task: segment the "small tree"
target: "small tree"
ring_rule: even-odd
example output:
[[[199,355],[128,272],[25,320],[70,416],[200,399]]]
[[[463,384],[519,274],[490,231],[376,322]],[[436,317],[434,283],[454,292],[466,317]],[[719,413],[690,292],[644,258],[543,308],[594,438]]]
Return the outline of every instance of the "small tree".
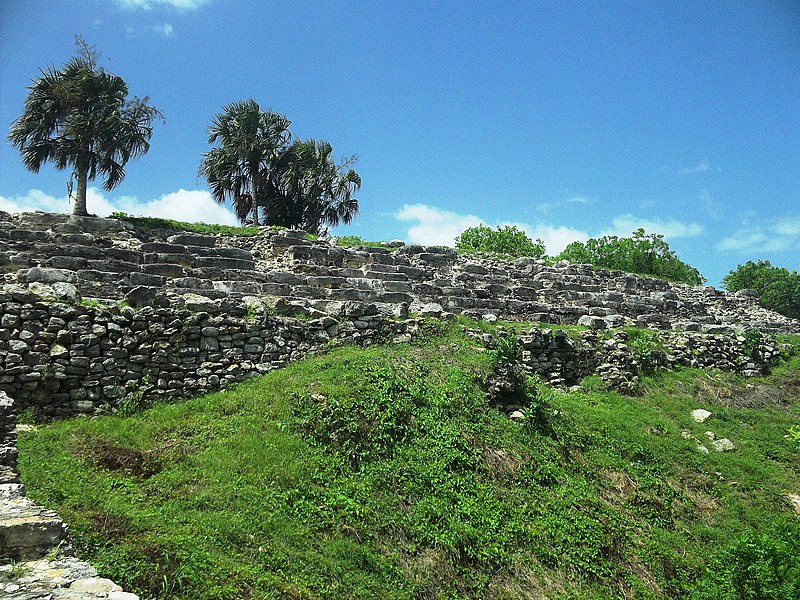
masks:
[[[130,159],[144,154],[149,150],[154,118],[163,118],[160,111],[148,104],[148,98],[127,100],[128,86],[122,78],[107,72],[96,64],[97,53],[82,38],[76,36],[79,54],[60,69],[50,68],[30,86],[23,113],[11,126],[8,140],[21,152],[24,165],[31,171],[38,172],[45,162],[52,162],[59,171],[70,165],[77,180],[77,190],[73,215],[88,216],[86,205],[87,182],[101,175],[106,177],[102,187],[109,191],[118,185],[125,176],[124,167]]]
[[[215,201],[223,205],[229,199],[239,219],[244,222],[248,214],[252,214],[253,225],[259,226],[259,209],[267,204],[267,198],[274,190],[278,163],[291,138],[289,127],[291,123],[285,116],[267,109],[262,111],[256,100],[250,99],[244,101],[234,102],[223,107],[223,112],[215,116],[209,129],[209,144],[220,143],[204,155],[199,172],[208,182]]]
[[[616,236],[606,236],[581,242],[574,242],[568,245],[557,258],[574,263],[586,263],[609,269],[654,276],[695,285],[701,284],[705,281],[699,271],[680,260],[660,234],[647,234],[640,228],[629,238],[620,238]]]
[[[544,257],[545,249],[543,241],[539,239],[533,240],[515,226],[498,226],[496,230],[481,224],[476,227],[469,228],[456,237],[455,244],[457,249],[466,252],[484,252],[538,258]]]
[[[349,224],[359,211],[359,202],[353,195],[361,188],[361,177],[351,166],[358,160],[356,156],[346,158],[338,163],[334,160],[332,146],[328,141],[310,139],[295,142],[281,157],[277,171],[277,181],[274,193],[270,195],[268,214],[271,224],[300,228],[315,235],[326,233],[328,228],[342,223]]]
[[[723,278],[723,284],[728,291],[734,292],[744,289],[752,289],[759,293],[761,305],[791,318],[800,319],[800,276],[799,272],[773,266],[769,261],[761,261],[755,262],[749,261],[743,265],[739,265]]]

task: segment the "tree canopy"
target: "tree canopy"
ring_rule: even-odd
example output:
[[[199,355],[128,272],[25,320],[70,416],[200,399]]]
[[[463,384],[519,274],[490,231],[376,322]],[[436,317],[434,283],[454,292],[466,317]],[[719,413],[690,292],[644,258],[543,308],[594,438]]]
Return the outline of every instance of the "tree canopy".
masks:
[[[209,144],[220,143],[203,155],[200,171],[208,182],[214,199],[222,205],[229,199],[237,216],[243,222],[250,213],[254,225],[259,226],[259,209],[264,203],[263,195],[268,195],[270,186],[273,182],[279,160],[289,143],[291,136],[289,129],[291,122],[283,115],[267,110],[262,111],[255,99],[231,103],[223,107],[223,112],[215,116],[209,128]]]
[[[768,261],[759,260],[758,262],[747,261],[744,265],[739,265],[723,278],[723,284],[728,291],[735,292],[744,289],[752,289],[759,293],[761,305],[791,318],[800,319],[800,274],[796,271],[791,271],[785,268],[775,267]]]
[[[574,263],[586,263],[609,269],[653,276],[694,285],[701,285],[705,280],[697,269],[680,260],[660,234],[648,234],[640,227],[629,238],[613,236],[606,236],[590,239],[585,242],[576,241],[568,245],[557,258]]]
[[[266,224],[303,229],[310,233],[320,234],[341,223],[349,224],[358,212],[359,206],[354,194],[361,187],[361,177],[351,167],[357,160],[355,156],[335,161],[331,144],[323,140],[292,140],[287,118],[268,109],[263,111],[253,99],[226,105],[221,113],[215,117],[209,130],[209,143],[220,145],[203,155],[200,172],[208,182],[215,200],[221,204],[230,200],[239,219],[243,222],[251,215],[255,226],[263,219]]]
[[[159,110],[149,105],[148,97],[128,99],[128,86],[123,79],[98,66],[96,60],[97,53],[78,36],[79,54],[59,69],[40,70],[41,77],[33,82],[25,101],[23,114],[12,124],[8,139],[21,153],[25,167],[37,173],[45,162],[52,162],[59,171],[71,165],[77,184],[74,215],[87,215],[86,202],[87,180],[93,180],[99,176],[106,177],[102,187],[109,191],[119,184],[125,176],[125,166],[130,159],[144,154],[149,150],[153,121],[162,116]]]

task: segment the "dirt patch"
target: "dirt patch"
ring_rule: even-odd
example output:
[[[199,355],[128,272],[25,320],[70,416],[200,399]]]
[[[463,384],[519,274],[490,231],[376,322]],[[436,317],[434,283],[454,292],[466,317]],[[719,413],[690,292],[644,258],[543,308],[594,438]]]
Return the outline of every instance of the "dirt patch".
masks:
[[[151,477],[161,471],[164,466],[159,452],[155,450],[144,450],[119,446],[103,440],[94,439],[82,442],[74,449],[74,454],[94,467],[114,472],[120,472],[143,478]]]
[[[520,459],[509,454],[503,450],[486,446],[485,445],[482,449],[484,461],[490,474],[497,479],[517,477],[520,471],[522,463]]]
[[[181,460],[188,455],[197,451],[196,447],[179,440],[169,440],[152,449],[144,449],[134,448],[118,445],[103,439],[91,438],[87,440],[81,440],[74,444],[71,453],[78,458],[98,469],[127,474],[140,478],[148,478],[160,472],[168,465]]]
[[[134,525],[132,520],[125,516],[102,511],[88,514],[88,518],[92,525],[93,531],[105,539],[112,541],[122,539],[128,539],[134,531]]]
[[[800,376],[793,374],[786,376],[780,386],[756,382],[740,384],[728,378],[707,377],[699,379],[698,395],[701,400],[711,404],[728,408],[741,409],[754,409],[772,407],[790,409],[800,394]]]
[[[113,471],[125,471],[139,477],[150,477],[163,469],[159,456],[152,451],[129,448],[104,443],[94,447],[92,459],[96,466]]]
[[[419,600],[434,600],[443,596],[442,592],[448,590],[455,577],[455,573],[443,550],[428,548],[412,555],[401,551],[399,558],[399,563],[401,567],[416,585],[415,598]]]
[[[614,470],[602,470],[600,473],[605,481],[611,485],[604,485],[601,492],[602,497],[613,505],[630,500],[634,497],[639,487],[637,483],[630,476],[623,472]]]

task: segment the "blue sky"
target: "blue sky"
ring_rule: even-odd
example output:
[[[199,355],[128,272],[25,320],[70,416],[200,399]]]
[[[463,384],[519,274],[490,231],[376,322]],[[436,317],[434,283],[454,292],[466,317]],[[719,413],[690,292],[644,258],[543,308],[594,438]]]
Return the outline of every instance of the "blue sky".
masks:
[[[295,136],[328,139],[338,155],[359,155],[361,213],[351,226],[336,231],[368,238],[451,244],[455,234],[474,224],[518,224],[556,253],[569,241],[606,234],[628,235],[638,227],[664,234],[676,252],[717,286],[725,273],[746,260],[767,259],[780,266],[800,270],[800,4],[792,0],[700,2],[372,2],[260,2],[241,0],[4,0],[0,6],[0,210],[38,209],[68,211],[65,186],[70,174],[49,168],[29,174],[5,137],[41,67],[64,64],[75,52],[73,37],[78,33],[100,50],[102,65],[128,82],[132,94],[149,97],[167,119],[156,127],[149,154],[130,163],[123,183],[112,191],[90,190],[89,209],[101,216],[115,210],[195,221],[234,222],[228,210],[212,203],[205,182],[196,176],[201,152],[208,150],[206,126],[225,103],[250,97],[290,118]]]

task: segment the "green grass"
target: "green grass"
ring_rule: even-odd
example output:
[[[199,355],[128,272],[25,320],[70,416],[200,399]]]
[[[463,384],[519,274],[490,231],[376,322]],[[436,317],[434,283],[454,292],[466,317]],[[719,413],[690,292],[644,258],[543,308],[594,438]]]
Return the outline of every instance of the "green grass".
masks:
[[[79,554],[144,599],[313,598],[789,598],[800,592],[800,522],[782,496],[800,492],[800,448],[785,434],[800,423],[798,388],[791,378],[800,368],[797,357],[766,380],[746,381],[732,375],[686,369],[643,378],[644,395],[630,398],[606,391],[597,378],[588,378],[579,392],[561,393],[541,386],[537,402],[545,419],[519,424],[486,403],[480,383],[489,375],[491,358],[453,325],[440,325],[417,343],[365,349],[344,346],[228,390],[179,404],[161,404],[127,417],[76,418],[20,434],[20,469],[31,498],[60,512],[71,527]],[[702,440],[707,429],[736,442],[736,452],[702,454],[680,434],[684,429]],[[700,425],[688,413],[699,406],[715,412],[714,418]]]
[[[258,232],[258,228],[250,226],[233,226],[214,224],[210,224],[199,222],[191,223],[162,218],[134,216],[121,212],[114,212],[110,217],[124,220],[145,229],[167,229],[197,233],[202,234],[221,234],[241,236],[255,236]]]
[[[379,241],[367,241],[358,236],[352,235],[348,236],[336,236],[336,245],[340,247],[375,247],[379,248],[386,247]],[[396,250],[396,248],[390,248],[392,251]]]

